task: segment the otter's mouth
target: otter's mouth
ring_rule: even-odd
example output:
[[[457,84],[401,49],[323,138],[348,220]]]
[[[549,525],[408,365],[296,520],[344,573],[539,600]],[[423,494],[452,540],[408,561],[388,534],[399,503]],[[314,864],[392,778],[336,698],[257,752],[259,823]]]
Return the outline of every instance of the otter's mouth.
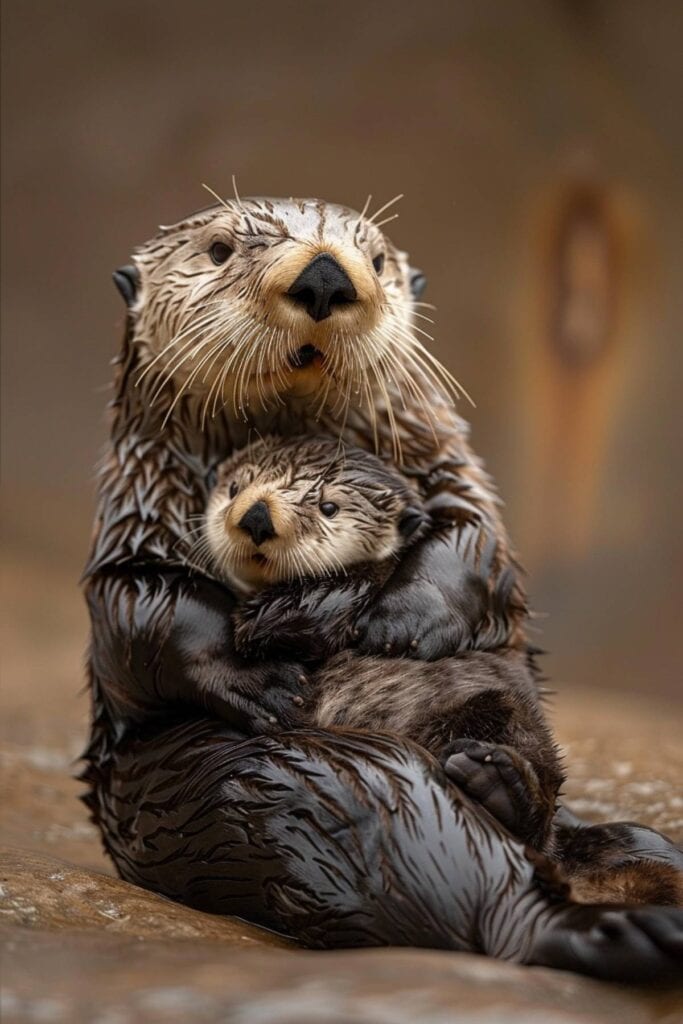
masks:
[[[289,356],[289,363],[294,368],[304,368],[316,363],[320,365],[324,359],[323,353],[311,344],[305,344]]]
[[[268,561],[267,557],[259,552],[257,552],[251,556],[251,561],[257,565],[261,567],[267,565]]]

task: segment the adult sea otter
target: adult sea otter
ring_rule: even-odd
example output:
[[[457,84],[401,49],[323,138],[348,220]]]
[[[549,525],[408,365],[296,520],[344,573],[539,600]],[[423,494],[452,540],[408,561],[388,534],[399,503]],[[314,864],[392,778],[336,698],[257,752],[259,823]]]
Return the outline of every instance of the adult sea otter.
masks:
[[[90,669],[94,711],[87,761],[88,803],[121,875],[192,904],[246,916],[320,944],[439,943],[425,886],[446,897],[449,871],[410,871],[397,888],[388,881],[408,841],[408,818],[387,814],[389,793],[407,795],[419,786],[432,804],[451,799],[429,756],[403,740],[298,730],[300,697],[305,701],[306,674],[301,664],[263,663],[250,671],[238,660],[231,633],[232,594],[220,581],[188,570],[183,551],[188,519],[202,511],[219,462],[255,435],[327,433],[378,452],[417,485],[434,527],[411,551],[357,629],[359,650],[433,660],[444,654],[505,651],[527,684],[534,670],[525,637],[526,602],[489,481],[468,446],[466,428],[445,395],[448,377],[418,341],[423,330],[416,304],[422,280],[372,217],[316,200],[257,199],[222,203],[161,231],[115,277],[128,303],[127,329],[117,374],[110,444],[101,470],[99,512],[85,583],[92,621]],[[511,745],[510,764],[524,780],[544,842],[550,842],[560,770],[554,762],[541,778]],[[301,855],[315,821],[323,822],[324,850]],[[416,836],[427,807],[421,800],[413,805]],[[444,849],[428,827],[423,834],[431,850]],[[561,842],[575,843],[571,828],[562,833]],[[624,849],[642,840],[620,836]],[[654,853],[666,846],[653,836]]]

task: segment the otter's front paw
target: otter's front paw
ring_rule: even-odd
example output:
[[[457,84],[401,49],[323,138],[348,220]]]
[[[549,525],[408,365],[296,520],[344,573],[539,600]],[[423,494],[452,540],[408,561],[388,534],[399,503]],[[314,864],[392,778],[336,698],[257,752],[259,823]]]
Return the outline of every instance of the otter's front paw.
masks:
[[[437,586],[425,581],[415,581],[396,586],[388,586],[379,596],[373,605],[357,622],[353,634],[360,653],[398,657],[408,655],[424,661],[430,661],[459,653],[467,647],[472,632],[469,624],[450,607]]]
[[[469,739],[457,739],[442,754],[445,772],[466,794],[483,806],[516,837],[537,849],[542,850],[546,840],[548,829],[548,813],[541,797],[537,776],[531,764],[511,747]]]
[[[305,710],[308,679],[301,665],[282,663],[264,663],[235,668],[227,685],[218,681],[210,690],[207,701],[209,709],[241,730],[251,735],[256,735],[300,727],[305,724]]]

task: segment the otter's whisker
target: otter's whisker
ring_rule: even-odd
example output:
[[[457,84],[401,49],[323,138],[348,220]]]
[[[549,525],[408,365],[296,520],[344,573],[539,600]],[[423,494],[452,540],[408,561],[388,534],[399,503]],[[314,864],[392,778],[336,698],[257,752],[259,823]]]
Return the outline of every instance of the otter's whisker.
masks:
[[[369,207],[372,200],[372,194],[368,194],[367,198],[358,218],[359,222],[364,219]]]
[[[224,384],[228,371],[229,360],[226,360],[221,370],[216,376],[209,389],[205,400],[203,404],[201,416],[201,430],[205,429],[206,420],[213,394],[212,417],[216,415],[216,405],[218,396],[223,396]]]
[[[209,323],[195,325],[195,332],[188,342],[182,346],[180,351],[173,356],[161,374],[157,385],[151,397],[152,405],[156,400],[187,360],[193,359],[209,344],[213,341],[214,333],[208,333],[203,337],[197,339],[196,334],[206,330]]]
[[[392,336],[392,343],[398,350],[402,356],[415,371],[419,379],[424,380],[426,384],[438,394],[442,395],[445,400],[451,401],[449,392],[450,388],[444,393],[444,384],[432,371],[430,367],[422,362],[417,354],[412,347],[406,344],[403,339],[397,336]],[[425,411],[429,411],[429,402],[425,402]]]
[[[176,334],[166,346],[148,363],[135,381],[135,386],[138,387],[150,371],[166,354],[175,345],[184,337],[188,334],[193,335],[175,354],[173,358],[177,357],[180,353],[193,344],[194,340],[194,334],[203,326],[209,324],[213,318],[213,314],[207,314],[198,321],[192,322],[187,327]]]
[[[374,398],[367,374],[364,379],[364,389],[367,402],[368,410],[370,414],[373,440],[373,447],[376,454],[379,454],[379,439],[377,418],[377,414],[373,398]]]
[[[383,396],[385,404],[385,410],[389,424],[392,443],[392,449],[394,461],[400,466],[402,463],[402,448],[392,405],[386,384],[381,374],[377,372],[375,365],[373,363],[373,371],[381,392]]]
[[[201,423],[203,430],[205,425],[208,414],[209,407],[212,403],[213,396],[212,419],[216,414],[218,397],[220,397],[223,404],[222,409],[225,405],[225,400],[224,391],[228,373],[242,352],[243,338],[241,334],[236,343],[234,338],[230,340],[234,347],[233,351],[227,360],[226,359],[220,373],[217,375],[208,391],[202,410]]]
[[[245,208],[241,200],[237,187],[235,174],[231,175],[234,195],[240,209],[244,210]]]
[[[202,182],[202,187],[210,193],[218,202],[221,205],[227,210],[232,213],[233,212],[229,204],[216,192],[212,188],[206,184]]]
[[[474,402],[470,395],[460,383],[418,339],[404,331],[403,336],[405,340],[412,348],[415,355],[418,355],[431,364],[434,370],[456,393],[461,395],[467,399],[473,407],[476,407]],[[427,334],[418,327],[414,328],[429,337]]]
[[[404,194],[402,193],[397,195],[390,200],[378,209],[372,216],[368,218],[369,223],[374,223],[377,217],[382,213],[389,208],[394,204],[404,198]]]
[[[374,226],[379,229],[384,225],[399,218],[401,214],[396,213],[391,215],[376,223]]]
[[[196,346],[194,350],[183,358],[180,364],[173,369],[173,374],[191,355],[194,359],[206,345],[211,345],[210,350],[188,376],[183,383],[171,405],[162,424],[164,426],[169,416],[183,395],[192,385],[202,367],[214,352],[214,364],[221,351],[229,346],[233,342],[230,337],[214,342],[221,326],[219,322],[211,333]],[[201,421],[204,422],[204,416]]]
[[[361,211],[355,225],[353,234],[354,242],[355,243],[364,218],[372,200],[372,194],[369,194]]]
[[[433,442],[435,449],[439,447],[438,435],[436,430],[437,422],[432,406],[433,398],[430,400],[413,376],[401,364],[400,369],[401,377],[407,388],[414,398],[416,408],[420,410],[420,414],[424,413],[426,417],[428,426],[431,432]]]

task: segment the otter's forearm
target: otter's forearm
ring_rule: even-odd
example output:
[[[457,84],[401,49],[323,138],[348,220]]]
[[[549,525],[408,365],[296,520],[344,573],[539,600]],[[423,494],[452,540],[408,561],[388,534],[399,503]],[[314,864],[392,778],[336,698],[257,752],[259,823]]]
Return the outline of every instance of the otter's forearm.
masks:
[[[434,535],[426,540],[416,555],[416,570],[438,580],[438,585],[454,614],[474,624],[473,595],[478,595],[482,614],[475,627],[476,632],[471,647],[490,650],[508,644],[518,646],[523,641],[528,605],[520,577],[520,568],[513,555],[505,528],[499,513],[499,501],[485,470],[467,446],[454,457],[447,454],[421,479],[425,506],[436,528]]]
[[[413,547],[360,623],[360,651],[367,653],[409,654],[421,660],[433,660],[474,649],[491,650],[505,646],[524,648],[527,603],[504,528],[498,514],[497,499],[482,468],[464,444],[455,455],[446,454],[431,467],[409,472],[419,489],[433,526]]]
[[[389,562],[354,567],[343,575],[283,582],[267,589],[241,604],[235,613],[235,639],[237,650],[246,658],[295,658],[300,661],[319,662],[350,645],[354,638],[356,620],[389,576],[393,567]]]
[[[236,653],[231,613],[236,602],[230,591],[213,581],[199,576],[190,577],[181,570],[137,570],[126,569],[97,574],[88,583],[87,596],[92,622],[91,663],[109,713],[115,722],[139,721],[168,710],[169,705],[193,705],[208,711],[235,726],[252,732],[267,731],[275,725],[293,725],[301,670],[298,666],[246,666]]]

